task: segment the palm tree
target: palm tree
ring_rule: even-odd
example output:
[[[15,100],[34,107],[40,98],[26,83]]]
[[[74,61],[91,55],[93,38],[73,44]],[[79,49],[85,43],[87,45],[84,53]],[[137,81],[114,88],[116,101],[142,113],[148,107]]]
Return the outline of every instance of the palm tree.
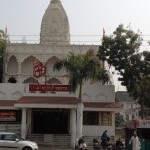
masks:
[[[8,42],[8,37],[7,33],[6,33],[2,30],[0,28],[0,84],[2,82],[3,72],[3,61],[6,47],[6,45],[9,41]]]
[[[76,91],[79,85],[79,99],[81,99],[82,89],[83,81],[91,80],[102,81],[104,83],[108,82],[109,78],[109,77],[105,69],[101,67],[101,65],[99,59],[97,58],[95,53],[94,50],[90,50],[85,53],[87,54],[81,55],[75,55],[74,53],[70,52],[67,56],[67,57],[63,59],[56,62],[53,67],[54,71],[59,71],[63,69],[68,73],[70,77],[69,81],[70,89],[71,92],[76,92]]]
[[[89,50],[84,55],[78,54],[80,55],[75,55],[74,53],[70,52],[67,56],[67,57],[63,59],[56,62],[53,67],[54,71],[59,71],[63,69],[68,73],[70,77],[69,81],[70,89],[71,92],[76,92],[76,91],[79,86],[79,97],[80,103],[78,104],[77,115],[77,120],[80,123],[77,122],[78,127],[77,127],[80,133],[77,133],[77,137],[80,137],[82,134],[82,127],[83,109],[83,104],[81,96],[82,94],[82,86],[84,81],[91,80],[95,80],[103,81],[104,83],[108,81],[109,79],[109,77],[105,69],[101,67],[101,65],[99,59],[97,58],[95,53],[94,50]]]

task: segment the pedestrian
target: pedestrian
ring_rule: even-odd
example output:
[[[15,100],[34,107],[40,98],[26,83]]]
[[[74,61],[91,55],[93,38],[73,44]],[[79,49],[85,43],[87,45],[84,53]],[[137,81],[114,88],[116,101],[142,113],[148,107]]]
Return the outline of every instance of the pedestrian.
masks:
[[[101,146],[105,149],[107,146],[108,141],[109,143],[110,138],[107,134],[107,130],[105,130],[102,135],[101,138]]]
[[[132,150],[140,150],[141,144],[139,138],[140,137],[138,137],[136,132],[135,131],[129,142],[129,144],[133,145],[132,146]]]

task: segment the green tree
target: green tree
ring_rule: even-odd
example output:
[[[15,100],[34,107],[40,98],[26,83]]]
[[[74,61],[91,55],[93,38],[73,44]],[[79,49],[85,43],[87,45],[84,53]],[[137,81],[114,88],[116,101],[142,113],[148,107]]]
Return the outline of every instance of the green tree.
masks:
[[[103,82],[107,82],[109,79],[109,77],[106,71],[101,67],[100,62],[93,50],[89,50],[86,54],[82,55],[75,55],[74,53],[70,52],[67,57],[59,61],[54,64],[54,70],[58,70],[65,69],[68,74],[70,78],[69,79],[70,91],[73,92],[75,92],[79,87],[79,97],[80,103],[78,103],[77,110],[77,138],[81,137],[82,136],[82,132],[83,110],[82,93],[82,86],[85,80],[102,80]]]
[[[70,77],[69,81],[70,89],[71,92],[76,92],[76,91],[79,85],[79,99],[81,99],[82,89],[83,81],[90,80],[95,80],[99,81],[108,82],[109,78],[109,77],[105,69],[103,68],[102,67],[99,60],[96,56],[95,52],[93,50],[89,50],[86,54],[82,55],[75,55],[74,53],[70,52],[67,57],[62,60],[59,61],[54,64],[54,71],[58,71],[64,69],[68,73]]]
[[[148,83],[148,77],[150,73],[150,61],[149,53],[147,52],[140,52],[140,47],[142,43],[142,39],[140,35],[140,32],[135,33],[130,27],[126,28],[121,24],[116,29],[111,36],[104,36],[102,42],[102,43],[99,48],[98,54],[97,54],[101,60],[106,61],[111,65],[115,67],[115,68],[120,74],[122,76],[117,79],[122,82],[120,83],[124,86],[126,86],[127,90],[131,96],[135,99],[139,100],[139,102],[141,105],[141,118],[143,118],[144,114],[143,110],[144,104],[147,104],[148,99],[145,99],[146,95],[146,93],[142,93],[145,87],[147,89],[142,83],[146,80]]]
[[[116,113],[115,118],[115,126],[117,127],[121,127],[124,122],[123,116],[121,115],[119,114],[121,113]]]
[[[0,30],[0,84],[2,82],[3,70],[3,62],[4,54],[7,42],[7,37],[8,37],[4,31],[2,30]]]

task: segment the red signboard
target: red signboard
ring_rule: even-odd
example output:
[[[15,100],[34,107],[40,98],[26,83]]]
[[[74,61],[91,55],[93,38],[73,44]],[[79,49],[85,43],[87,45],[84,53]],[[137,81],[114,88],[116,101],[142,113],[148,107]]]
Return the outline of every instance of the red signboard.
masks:
[[[0,112],[0,121],[15,121],[16,119],[16,113],[11,111],[7,111],[5,112]]]
[[[140,120],[134,120],[135,127],[138,128],[150,128],[150,120],[142,120],[138,119]]]
[[[70,89],[69,85],[60,85],[46,84],[30,84],[29,87],[29,91],[33,92],[36,91],[40,91],[44,92],[48,91],[55,92],[66,92],[70,91]]]

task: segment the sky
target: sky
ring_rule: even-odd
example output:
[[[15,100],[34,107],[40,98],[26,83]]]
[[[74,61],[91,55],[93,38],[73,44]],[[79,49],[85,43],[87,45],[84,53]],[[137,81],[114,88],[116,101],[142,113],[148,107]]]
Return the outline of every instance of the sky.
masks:
[[[101,36],[103,32],[103,28],[104,28],[106,35],[111,35],[115,30],[119,24],[123,24],[126,28],[129,24],[135,32],[140,31],[142,36],[144,40],[143,42],[142,49],[146,50],[150,50],[150,47],[147,43],[148,40],[150,40],[150,0],[61,0],[63,6],[68,16],[70,26],[71,42],[75,44],[99,44],[101,40]],[[42,17],[44,13],[50,2],[50,0],[1,0],[0,7],[0,29],[4,29],[4,31],[7,26],[7,32],[10,36],[11,42],[20,42],[24,38],[29,42],[37,43],[39,39],[40,29]],[[118,85],[116,90],[122,90],[122,86]]]

